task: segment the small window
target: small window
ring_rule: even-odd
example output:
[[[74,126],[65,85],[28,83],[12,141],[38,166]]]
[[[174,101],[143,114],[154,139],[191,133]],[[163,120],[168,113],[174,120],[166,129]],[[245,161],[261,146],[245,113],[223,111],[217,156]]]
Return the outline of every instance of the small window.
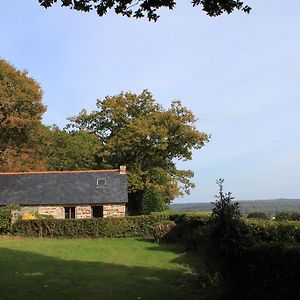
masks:
[[[106,179],[102,178],[97,178],[96,185],[97,188],[105,187],[106,185]]]
[[[103,206],[92,206],[92,214],[93,218],[102,218],[103,216]]]
[[[65,219],[75,219],[75,207],[64,207],[65,213]]]

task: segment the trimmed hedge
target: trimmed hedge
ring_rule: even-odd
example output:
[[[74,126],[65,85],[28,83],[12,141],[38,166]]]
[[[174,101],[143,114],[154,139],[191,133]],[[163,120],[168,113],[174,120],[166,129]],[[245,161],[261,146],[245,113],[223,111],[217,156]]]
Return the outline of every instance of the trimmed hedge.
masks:
[[[268,220],[270,219],[266,213],[262,212],[251,212],[253,213],[249,213],[247,216],[247,218],[251,218],[258,219]]]
[[[275,221],[250,220],[249,220],[245,223],[249,226],[252,237],[256,242],[276,242],[292,244],[300,244],[300,221],[285,221],[281,222]]]
[[[300,288],[299,284],[300,272],[300,247],[295,245],[284,245],[276,243],[261,243],[244,249],[235,254],[234,263],[229,266],[230,277],[227,288],[227,292],[222,299],[237,299],[250,300],[254,299],[269,300],[273,300],[300,299]]]
[[[280,212],[276,213],[275,218],[276,221],[300,221],[300,213],[298,212],[294,212],[286,211],[284,212]]]
[[[9,206],[4,206],[0,207],[0,233],[3,234],[9,233],[11,229],[12,211],[14,210],[18,210],[20,207],[17,205],[7,205]]]
[[[12,228],[12,233],[18,235],[28,236],[61,238],[66,237],[71,238],[94,237],[92,238],[105,237],[149,237],[153,235],[153,229],[155,224],[168,220],[166,216],[160,215],[162,216],[139,216],[122,218],[76,219],[68,219],[60,220],[56,219],[40,220],[21,220],[15,223]]]

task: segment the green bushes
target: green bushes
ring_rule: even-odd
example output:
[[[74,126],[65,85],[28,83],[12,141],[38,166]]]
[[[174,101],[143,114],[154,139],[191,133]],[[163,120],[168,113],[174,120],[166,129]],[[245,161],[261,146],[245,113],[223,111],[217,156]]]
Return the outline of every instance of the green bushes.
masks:
[[[284,221],[280,222],[276,221],[249,220],[247,220],[246,224],[247,224],[250,230],[253,243],[257,243],[261,242],[265,243],[269,243],[273,242],[285,244],[292,244],[299,245],[300,241],[300,222],[294,221]]]
[[[8,205],[10,206],[6,206],[0,207],[0,233],[7,233],[10,231],[11,227],[12,211],[14,210],[18,210],[19,208],[19,206],[15,205]]]
[[[277,214],[276,212],[275,219],[277,221],[300,221],[300,213],[298,212],[278,212]]]
[[[268,220],[269,218],[266,213],[262,212],[251,212],[253,213],[249,213],[247,216],[247,218],[251,218],[258,219]]]
[[[223,193],[222,180],[218,180],[219,194],[215,203],[212,216],[207,222],[205,226],[199,227],[194,233],[195,248],[202,262],[201,269],[198,270],[201,278],[214,278],[214,282],[206,281],[206,288],[210,285],[218,286],[220,292],[217,298],[222,300],[237,299],[249,300],[256,299],[266,300],[287,299],[300,299],[300,291],[296,278],[300,278],[300,222],[283,222],[248,219],[243,219],[239,210],[238,204],[231,201],[233,198],[230,193]],[[207,277],[201,276],[205,272]]]
[[[250,246],[239,251],[234,258],[234,262],[231,266],[230,277],[230,288],[224,296],[224,299],[241,299],[246,300],[259,299],[263,300],[290,299],[299,299],[300,295],[300,291],[298,279],[300,278],[300,247],[295,245],[291,245],[276,243],[261,243]]]
[[[13,234],[28,236],[51,237],[56,237],[60,238],[65,237],[73,238],[90,237],[96,238],[99,237],[138,237],[136,236],[148,237],[152,235],[153,233],[154,224],[167,220],[165,216],[161,215],[162,216],[139,216],[122,218],[76,219],[69,219],[59,220],[55,219],[35,220],[20,220],[13,225],[12,230]]]
[[[166,205],[163,199],[163,195],[157,191],[153,189],[147,189],[144,194],[141,202],[141,206],[140,210],[141,214],[146,215],[150,214],[152,212],[160,212],[166,209]]]

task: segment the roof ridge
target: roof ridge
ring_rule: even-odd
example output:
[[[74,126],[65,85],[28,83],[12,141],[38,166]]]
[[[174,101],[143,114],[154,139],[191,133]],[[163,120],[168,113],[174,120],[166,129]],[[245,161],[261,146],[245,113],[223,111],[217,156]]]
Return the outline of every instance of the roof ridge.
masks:
[[[37,171],[19,172],[0,172],[0,175],[18,175],[43,174],[60,174],[79,173],[95,173],[114,172],[118,172],[121,170],[117,169],[110,169],[106,170],[86,170],[68,171]]]

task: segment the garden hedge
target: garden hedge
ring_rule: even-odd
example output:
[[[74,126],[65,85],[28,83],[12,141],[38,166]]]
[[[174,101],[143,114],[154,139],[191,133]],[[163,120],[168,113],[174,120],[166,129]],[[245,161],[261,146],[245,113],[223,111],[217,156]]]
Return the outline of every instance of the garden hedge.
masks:
[[[163,215],[159,216],[140,216],[121,218],[114,218],[70,219],[21,220],[15,223],[12,228],[12,233],[16,235],[28,236],[61,238],[66,237],[71,238],[94,237],[92,238],[105,237],[149,237],[153,235],[153,229],[155,224],[161,222],[166,221],[167,217]]]

